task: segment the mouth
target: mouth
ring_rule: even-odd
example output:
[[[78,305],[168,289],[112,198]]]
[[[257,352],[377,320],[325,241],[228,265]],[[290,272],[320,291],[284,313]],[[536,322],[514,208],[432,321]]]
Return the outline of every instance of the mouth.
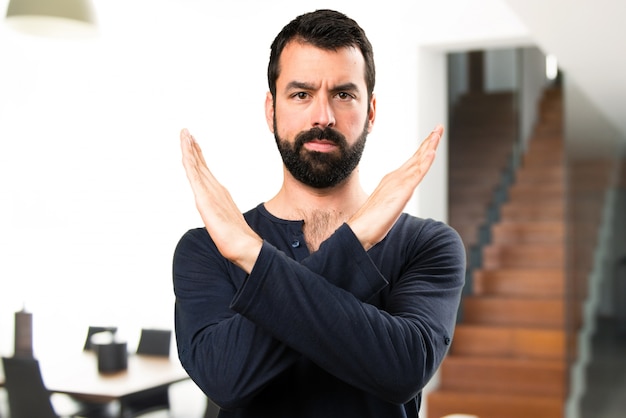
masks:
[[[314,139],[307,142],[302,146],[306,149],[310,151],[321,152],[330,152],[338,148],[337,144],[333,141],[325,139]]]

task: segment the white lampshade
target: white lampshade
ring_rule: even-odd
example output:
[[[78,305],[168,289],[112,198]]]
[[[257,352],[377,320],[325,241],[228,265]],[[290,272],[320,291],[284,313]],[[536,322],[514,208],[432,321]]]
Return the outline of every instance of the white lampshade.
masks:
[[[16,29],[30,34],[54,37],[82,37],[95,35],[96,28],[95,15],[91,0],[10,0],[6,14],[8,24]]]

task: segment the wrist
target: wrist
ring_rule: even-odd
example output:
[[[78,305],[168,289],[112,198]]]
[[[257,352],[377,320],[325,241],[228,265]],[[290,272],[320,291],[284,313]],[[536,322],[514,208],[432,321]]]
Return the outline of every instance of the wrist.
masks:
[[[250,274],[259,256],[263,243],[262,239],[257,236],[251,237],[240,241],[241,244],[236,255],[229,260],[242,269],[247,273]]]

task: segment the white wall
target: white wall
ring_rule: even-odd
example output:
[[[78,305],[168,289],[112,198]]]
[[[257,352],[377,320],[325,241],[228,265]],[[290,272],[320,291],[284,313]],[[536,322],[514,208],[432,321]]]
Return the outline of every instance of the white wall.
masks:
[[[14,312],[24,304],[34,314],[35,350],[81,346],[87,324],[117,324],[132,345],[141,326],[173,327],[173,296],[171,282],[171,257],[176,242],[186,229],[200,225],[180,161],[178,132],[187,126],[204,148],[209,165],[244,211],[275,194],[280,184],[280,162],[263,118],[263,100],[267,88],[265,74],[270,42],[281,27],[299,13],[328,6],[344,11],[362,24],[374,45],[378,72],[377,90],[379,114],[361,165],[366,188],[372,190],[382,175],[403,162],[437,123],[445,123],[445,67],[442,54],[458,45],[506,44],[529,38],[523,26],[499,0],[479,0],[468,6],[464,0],[418,1],[408,6],[400,1],[367,4],[349,1],[238,1],[224,2],[145,0],[103,0],[95,2],[101,28],[99,38],[86,41],[54,41],[17,34],[0,23],[0,353],[12,353]],[[445,144],[434,168],[407,211],[446,220]],[[4,10],[8,0],[1,0],[0,10]]]
[[[604,119],[608,120],[620,134],[623,142],[626,137],[626,120],[623,109],[626,108],[626,84],[623,79],[626,72],[626,54],[622,53],[624,49],[623,41],[626,37],[626,26],[623,21],[626,11],[626,2],[613,0],[578,0],[574,2],[567,0],[502,0],[519,16],[533,34],[534,41],[543,51],[557,56],[560,67],[569,79],[573,79],[585,95],[604,115]],[[584,132],[588,127],[584,115],[580,115],[580,124],[574,127]],[[605,125],[599,125],[593,128],[598,131],[604,129]]]
[[[520,93],[520,98],[519,102],[520,110],[520,136],[525,149],[534,131],[536,125],[539,106],[545,88],[548,81],[545,75],[545,56],[543,52],[534,46],[530,48],[525,48],[521,50],[521,62],[522,68],[520,72],[522,89]]]
[[[490,92],[512,91],[519,88],[517,50],[510,48],[503,49],[498,47],[497,49],[487,50],[484,57],[485,65],[485,91]]]

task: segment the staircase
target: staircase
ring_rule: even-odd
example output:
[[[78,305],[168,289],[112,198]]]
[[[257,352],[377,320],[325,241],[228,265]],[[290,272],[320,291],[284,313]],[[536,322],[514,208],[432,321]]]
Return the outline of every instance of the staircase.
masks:
[[[490,204],[501,177],[507,166],[516,136],[516,113],[514,109],[514,94],[509,92],[501,93],[469,93],[461,98],[453,111],[449,131],[450,150],[449,155],[449,218],[450,224],[462,236],[468,256],[478,241],[479,227],[487,221],[487,209]]]
[[[567,390],[567,368],[565,320],[565,266],[564,171],[561,112],[561,95],[559,89],[548,89],[542,99],[539,119],[513,183],[508,191],[508,200],[501,208],[499,221],[491,227],[491,242],[482,249],[482,265],[472,273],[472,289],[462,300],[462,321],[458,324],[451,350],[441,366],[439,387],[427,395],[427,418],[438,418],[455,413],[473,414],[481,418],[562,418]],[[450,214],[464,211],[462,203]],[[488,144],[481,152],[491,152]]]

